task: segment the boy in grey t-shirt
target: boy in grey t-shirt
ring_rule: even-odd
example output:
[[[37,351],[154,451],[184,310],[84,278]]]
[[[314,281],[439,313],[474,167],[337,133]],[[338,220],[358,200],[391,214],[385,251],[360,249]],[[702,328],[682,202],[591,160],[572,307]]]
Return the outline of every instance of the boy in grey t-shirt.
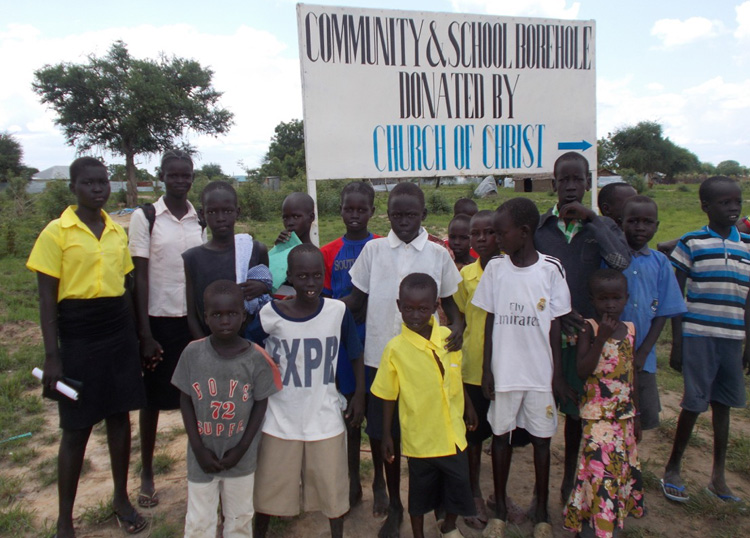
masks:
[[[267,398],[282,389],[278,369],[264,351],[240,337],[239,332],[245,317],[242,291],[235,282],[221,279],[209,285],[204,293],[205,321],[212,333],[209,337],[190,343],[182,354],[171,381],[181,392],[181,411],[188,438],[188,506],[185,525],[185,536],[215,537],[219,496],[223,510],[225,536],[252,536],[253,500],[253,487],[260,427],[267,407]]]

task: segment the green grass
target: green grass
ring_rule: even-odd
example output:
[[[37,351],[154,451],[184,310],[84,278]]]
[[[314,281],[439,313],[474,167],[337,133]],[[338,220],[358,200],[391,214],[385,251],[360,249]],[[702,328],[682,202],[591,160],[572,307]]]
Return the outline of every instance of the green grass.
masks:
[[[750,478],[750,437],[741,433],[737,435],[731,435],[729,443],[729,448],[727,452],[727,468],[731,471],[736,472],[742,475],[746,478]]]
[[[18,535],[33,530],[33,512],[26,509],[19,502],[4,509],[0,509],[0,536],[7,536]]]
[[[86,507],[81,514],[81,520],[90,525],[99,525],[104,523],[111,519],[114,515],[114,512],[111,500],[101,500],[95,505]]]
[[[153,470],[155,475],[167,474],[171,471],[174,465],[179,459],[167,451],[161,451],[154,454],[153,461]],[[139,474],[142,469],[142,462],[140,458],[138,458],[133,466],[133,472]]]
[[[0,297],[0,323],[28,320],[38,322],[38,298],[36,286],[36,278],[33,273],[25,268],[25,259],[6,257],[0,259],[0,279],[2,290]]]
[[[6,506],[14,501],[17,495],[20,491],[23,480],[21,477],[12,477],[0,476],[0,506]]]
[[[176,538],[183,535],[184,527],[175,522],[167,520],[163,514],[156,514],[150,522],[150,531],[145,535],[149,538]]]

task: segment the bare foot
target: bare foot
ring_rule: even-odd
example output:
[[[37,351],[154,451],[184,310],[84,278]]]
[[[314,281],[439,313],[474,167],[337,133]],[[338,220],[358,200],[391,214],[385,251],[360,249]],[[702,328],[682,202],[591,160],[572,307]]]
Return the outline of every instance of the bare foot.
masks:
[[[386,515],[388,513],[389,501],[388,495],[385,487],[373,489],[373,516],[378,517]]]
[[[387,518],[380,530],[378,534],[378,538],[399,538],[400,534],[400,526],[403,520],[403,507],[389,507],[387,513],[388,513]]]

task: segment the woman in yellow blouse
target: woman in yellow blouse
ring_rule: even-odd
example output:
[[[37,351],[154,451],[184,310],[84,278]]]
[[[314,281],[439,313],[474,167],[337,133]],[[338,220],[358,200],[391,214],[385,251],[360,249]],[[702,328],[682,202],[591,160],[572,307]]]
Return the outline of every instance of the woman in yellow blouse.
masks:
[[[72,513],[85,450],[93,425],[105,419],[114,483],[113,506],[118,523],[130,534],[140,532],[148,524],[128,500],[127,477],[131,442],[129,411],[143,407],[145,400],[137,341],[132,312],[126,299],[125,277],[133,268],[124,230],[102,210],[110,194],[110,186],[105,166],[93,157],[81,157],[70,165],[70,188],[77,198],[77,205],[68,207],[59,218],[49,223],[39,235],[26,266],[37,273],[40,307],[40,320],[45,350],[43,386],[45,395],[57,399],[62,436],[58,458],[58,492],[59,512],[57,524],[57,538],[75,537]],[[54,391],[55,383],[63,377],[82,383],[78,402],[60,396]]]

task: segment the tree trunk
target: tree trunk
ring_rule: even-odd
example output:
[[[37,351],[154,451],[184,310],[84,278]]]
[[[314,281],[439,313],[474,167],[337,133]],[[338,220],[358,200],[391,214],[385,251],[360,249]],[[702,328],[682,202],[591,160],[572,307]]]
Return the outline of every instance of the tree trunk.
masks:
[[[126,162],[127,191],[126,194],[127,207],[132,208],[136,207],[138,198],[137,187],[136,169],[134,162],[134,155],[132,151],[126,150],[125,154]]]

